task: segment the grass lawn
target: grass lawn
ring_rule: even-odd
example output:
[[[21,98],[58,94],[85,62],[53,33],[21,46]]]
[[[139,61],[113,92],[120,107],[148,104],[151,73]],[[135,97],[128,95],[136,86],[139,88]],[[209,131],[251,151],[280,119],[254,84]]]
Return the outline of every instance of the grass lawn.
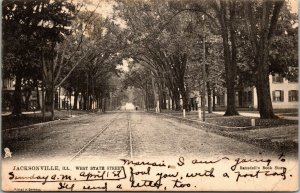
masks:
[[[209,123],[220,126],[237,127],[251,127],[251,119],[255,119],[255,123],[256,127],[255,128],[280,126],[291,125],[293,125],[298,124],[298,120],[275,119],[263,119],[244,116],[224,116],[220,114],[212,113],[206,113],[205,115],[206,119],[205,123]],[[183,117],[183,113],[181,111],[177,111],[163,110],[162,113],[168,114],[173,116],[182,118]],[[197,120],[201,121],[200,120],[198,116],[198,112],[194,111],[190,111],[192,112],[186,112],[186,118],[188,119]],[[281,110],[281,113],[286,112],[288,111]],[[296,112],[292,113],[296,115]]]
[[[235,116],[233,117],[218,117],[211,119],[207,119],[206,122],[216,124],[216,125],[238,127],[250,127],[251,125],[251,119],[253,119],[253,117]],[[287,125],[291,125],[298,124],[298,120],[294,120],[278,119],[265,119],[255,118],[255,125],[258,127],[270,127]]]
[[[245,142],[278,152],[282,152],[285,151],[286,153],[291,152],[296,155],[298,151],[297,146],[298,148],[298,120],[276,119],[265,119],[255,118],[256,127],[251,127],[251,120],[254,117],[240,116],[226,117],[219,114],[207,114],[205,123],[201,121],[198,117],[196,112],[188,112],[186,115],[186,119],[184,119],[181,112],[164,112],[161,114],[155,114],[158,116],[165,114],[169,114],[171,119],[177,119],[180,123],[184,123],[191,126],[204,130],[207,132],[212,132],[226,137],[230,137],[236,139],[240,141]]]
[[[2,116],[2,130],[18,127],[26,126],[34,124],[41,123],[42,121],[42,113],[38,112],[40,113],[27,114],[23,114],[19,116],[8,115]],[[76,116],[86,114],[92,112],[84,111],[73,111],[59,110],[55,110],[55,120],[62,119],[66,119],[70,117],[71,115],[71,113]],[[50,112],[46,112],[45,114],[46,122],[51,121],[51,114]]]

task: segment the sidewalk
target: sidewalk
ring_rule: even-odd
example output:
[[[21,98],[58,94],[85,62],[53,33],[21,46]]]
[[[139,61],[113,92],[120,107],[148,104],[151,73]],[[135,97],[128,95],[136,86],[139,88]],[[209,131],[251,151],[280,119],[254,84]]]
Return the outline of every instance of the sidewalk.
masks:
[[[275,113],[275,116],[276,114],[279,118],[283,119],[292,120],[299,120],[299,117],[297,116],[291,115],[293,116],[289,116],[289,113]],[[258,118],[260,117],[259,112],[255,111],[251,112],[243,112],[241,111],[238,113],[242,116],[250,117],[254,117]],[[224,115],[225,111],[224,112],[216,111],[217,112],[212,112],[220,115]]]
[[[185,119],[182,112],[166,111],[168,112],[157,113],[155,114],[171,117],[204,130],[240,140],[241,141],[257,145],[266,148],[278,151],[297,151],[298,143],[298,117],[293,116],[289,117],[290,116],[285,116],[283,120],[281,115],[280,117],[281,119],[269,120],[263,119],[259,119],[259,115],[258,112],[240,112],[240,116],[224,117],[224,112],[214,112],[211,114],[207,114],[205,123],[198,118],[198,112],[194,111],[186,113]],[[251,125],[251,117],[253,117],[257,124],[254,128]]]
[[[39,110],[38,111],[34,111],[22,112],[22,114],[33,114],[37,113],[37,114],[42,112]],[[6,116],[11,115],[11,112],[1,112],[1,116]]]
[[[38,114],[42,113],[42,111],[40,110],[36,111],[30,111],[22,112],[22,115]],[[68,110],[62,109],[60,110],[54,110],[56,111],[67,112],[71,112],[69,113],[74,112],[78,111],[79,110],[74,110],[76,111],[72,110]],[[1,116],[6,116],[11,115],[11,112],[1,112]]]
[[[252,117],[256,117],[259,118],[260,116],[258,112],[240,112],[238,113],[242,116]],[[224,115],[225,114],[225,110],[224,112],[218,111],[214,112],[212,112],[220,115]]]

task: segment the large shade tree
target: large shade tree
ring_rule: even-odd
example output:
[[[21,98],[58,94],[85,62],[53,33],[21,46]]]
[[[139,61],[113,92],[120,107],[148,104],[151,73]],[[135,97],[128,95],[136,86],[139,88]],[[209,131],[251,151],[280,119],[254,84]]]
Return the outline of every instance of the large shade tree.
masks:
[[[100,109],[101,100],[106,97],[107,90],[112,88],[108,86],[109,84],[109,77],[118,73],[116,66],[122,62],[122,59],[126,53],[127,42],[125,38],[126,31],[122,30],[119,26],[114,23],[107,18],[103,18],[99,13],[92,11],[79,13],[75,23],[73,24],[78,26],[76,31],[61,45],[57,48],[62,51],[58,54],[60,74],[56,74],[57,78],[54,83],[56,89],[60,86],[67,86],[70,90],[74,92],[74,104],[73,109],[77,109],[77,99],[80,92],[84,102],[83,109],[88,110],[92,108],[93,101],[97,101],[98,107]],[[78,80],[81,80],[79,84]]]
[[[252,0],[243,2],[244,8],[244,15],[246,23],[248,33],[248,37],[251,45],[252,51],[252,58],[255,69],[255,73],[256,77],[255,81],[255,85],[257,89],[258,104],[258,108],[261,118],[273,118],[277,117],[274,115],[270,93],[269,76],[270,72],[269,59],[269,54],[270,48],[276,29],[281,9],[284,4],[284,0],[270,1],[258,1]]]
[[[63,34],[68,34],[69,30],[67,27],[69,25],[76,7],[73,4],[66,1],[46,1],[12,1],[8,0],[2,2],[2,24],[3,34],[2,38],[3,42],[3,50],[4,72],[10,73],[15,77],[16,81],[14,95],[14,101],[13,114],[17,115],[21,114],[22,88],[22,79],[25,77],[33,78],[37,73],[37,69],[41,69],[42,57],[52,58],[53,54],[48,54],[45,57],[45,52],[53,50],[55,43],[63,41]],[[25,72],[24,69],[28,69]]]

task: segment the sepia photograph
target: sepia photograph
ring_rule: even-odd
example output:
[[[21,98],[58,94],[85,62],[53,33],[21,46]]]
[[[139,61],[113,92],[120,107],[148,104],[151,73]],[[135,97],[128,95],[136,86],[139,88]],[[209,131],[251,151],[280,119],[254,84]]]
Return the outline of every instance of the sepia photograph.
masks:
[[[1,179],[2,191],[24,192],[37,191],[78,191],[82,192],[103,191],[298,191],[298,99],[298,0],[2,0],[1,39]]]

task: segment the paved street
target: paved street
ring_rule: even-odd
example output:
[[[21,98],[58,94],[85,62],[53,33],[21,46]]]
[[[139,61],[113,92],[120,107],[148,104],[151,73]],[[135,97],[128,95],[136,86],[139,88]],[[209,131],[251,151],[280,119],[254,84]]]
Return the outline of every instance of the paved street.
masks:
[[[3,147],[8,147],[13,153],[13,159],[36,159],[41,158],[71,160],[82,160],[94,158],[135,158],[169,156],[174,157],[185,156],[210,157],[231,156],[229,155],[238,156],[267,155],[278,156],[275,153],[259,147],[230,138],[211,133],[179,122],[175,120],[155,114],[131,111],[123,112],[111,112],[104,114],[94,114],[75,117],[68,120],[62,120],[51,126],[45,127],[41,126],[39,127],[23,129],[22,131],[17,129],[4,132],[3,137]]]

